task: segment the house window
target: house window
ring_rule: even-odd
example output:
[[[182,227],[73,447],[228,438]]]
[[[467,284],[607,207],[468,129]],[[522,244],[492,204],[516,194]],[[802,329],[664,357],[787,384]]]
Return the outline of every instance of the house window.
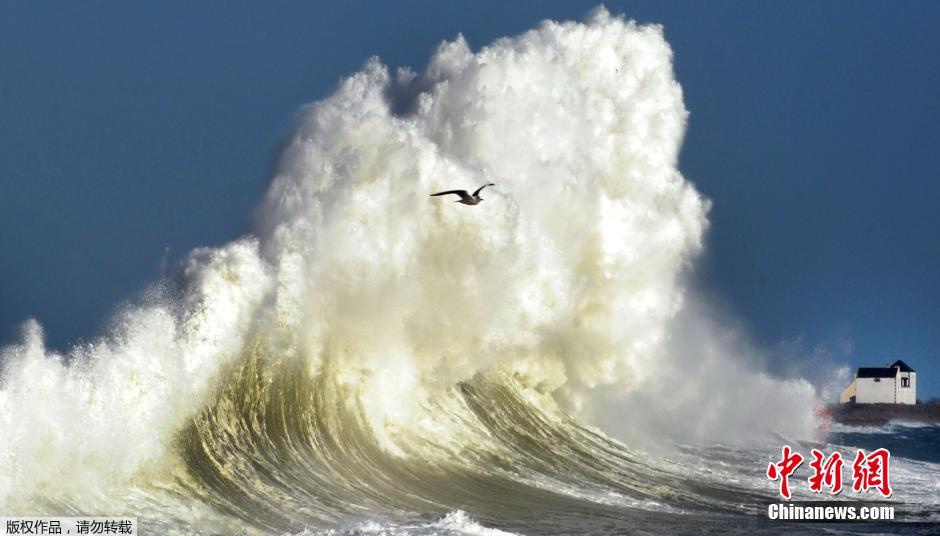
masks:
[[[901,386],[905,388],[911,387],[910,386],[910,380],[908,377],[905,377],[901,378]]]

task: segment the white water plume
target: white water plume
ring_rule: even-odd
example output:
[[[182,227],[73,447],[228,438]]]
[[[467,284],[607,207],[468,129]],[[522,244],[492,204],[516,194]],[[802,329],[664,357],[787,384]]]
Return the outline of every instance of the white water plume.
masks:
[[[624,396],[656,379],[662,367],[681,375],[671,341],[686,335],[670,328],[683,303],[682,274],[702,246],[708,203],[675,168],[687,116],[661,27],[637,25],[598,9],[583,23],[546,22],[519,37],[502,39],[474,53],[462,37],[440,46],[422,75],[404,69],[393,77],[377,58],[343,82],[332,96],[305,109],[258,212],[255,235],[218,249],[193,252],[182,275],[182,295],[123,310],[112,333],[61,356],[44,349],[38,324],[30,323],[22,343],[4,350],[0,413],[4,439],[0,447],[0,505],[12,504],[13,494],[75,497],[172,464],[174,435],[207,404],[224,374],[248,354],[275,360],[301,360],[312,378],[329,375],[356,393],[372,431],[387,451],[404,457],[402,443],[419,430],[460,437],[425,412],[430,401],[483,370],[509,374],[535,392],[553,397],[576,416],[617,427],[615,415],[599,416],[600,409],[618,407]],[[737,375],[748,404],[765,409],[795,392],[797,407],[813,396],[805,386],[777,392],[780,383],[757,372]],[[706,386],[713,374],[690,374],[680,381],[715,398],[713,421],[720,421],[732,395]],[[456,188],[474,189],[489,181],[482,205],[467,207],[429,193]],[[684,403],[676,419],[702,419]],[[734,362],[734,356],[719,356],[715,366]]]

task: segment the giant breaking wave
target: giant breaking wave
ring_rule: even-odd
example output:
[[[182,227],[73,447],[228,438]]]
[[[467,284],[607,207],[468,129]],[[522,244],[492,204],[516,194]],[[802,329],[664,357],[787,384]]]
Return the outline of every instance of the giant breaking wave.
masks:
[[[257,215],[253,234],[220,248],[193,251],[176,277],[156,285],[138,304],[120,310],[109,333],[60,355],[45,348],[39,323],[27,321],[22,342],[3,350],[0,398],[0,511],[17,513],[130,512],[163,520],[165,532],[236,529],[271,531],[334,526],[352,518],[404,519],[463,508],[483,520],[525,519],[534,503],[565,517],[584,504],[682,510],[715,501],[673,466],[643,457],[613,439],[641,436],[626,414],[699,409],[682,427],[716,431],[729,420],[740,430],[763,426],[762,406],[809,407],[814,393],[806,382],[774,380],[701,341],[703,370],[686,376],[671,392],[642,399],[664,407],[635,407],[629,397],[648,389],[656,373],[682,374],[677,348],[694,348],[699,334],[675,329],[686,298],[682,277],[702,245],[708,204],[675,167],[687,116],[661,27],[636,25],[599,9],[583,23],[544,22],[536,29],[472,52],[462,37],[440,46],[422,74],[400,69],[393,77],[377,58],[343,82],[331,97],[306,107]],[[462,207],[427,194],[444,189],[473,187],[495,181],[479,207]],[[811,426],[810,412],[795,411],[791,421],[775,423],[778,433],[805,435]],[[734,393],[708,385],[712,366],[738,376]]]

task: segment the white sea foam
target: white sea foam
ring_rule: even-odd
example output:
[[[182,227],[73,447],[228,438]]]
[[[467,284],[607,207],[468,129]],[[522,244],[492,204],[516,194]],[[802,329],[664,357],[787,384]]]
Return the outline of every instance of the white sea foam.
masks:
[[[308,529],[294,534],[294,536],[327,536],[360,535],[372,534],[394,536],[511,536],[515,533],[485,527],[477,522],[463,510],[455,510],[435,521],[428,523],[399,523],[372,521],[367,521],[352,523],[343,528],[326,530]]]
[[[675,320],[684,300],[682,275],[702,246],[708,203],[675,168],[687,116],[660,26],[637,26],[599,8],[583,23],[544,22],[536,29],[473,52],[462,37],[440,46],[422,75],[405,70],[393,77],[377,58],[343,82],[334,95],[305,109],[258,212],[255,234],[221,248],[194,251],[183,271],[181,296],[165,295],[122,311],[109,334],[60,356],[44,348],[38,323],[28,322],[21,343],[3,350],[0,398],[0,506],[22,508],[13,497],[65,497],[83,505],[99,491],[157,475],[173,462],[174,435],[204,406],[219,378],[245,354],[306,361],[311,377],[327,373],[353,388],[373,433],[388,452],[403,455],[402,442],[423,432],[442,441],[467,439],[424,412],[433,398],[484,369],[499,369],[578,415],[625,437],[614,412],[647,412],[675,420],[669,430],[696,428],[698,437],[764,428],[806,436],[813,391],[804,381],[781,382],[747,364],[700,326],[677,331]],[[467,207],[427,194],[453,188],[471,189],[492,181],[481,206]],[[784,403],[797,417],[768,424]],[[650,382],[669,382],[675,389],[648,391]]]

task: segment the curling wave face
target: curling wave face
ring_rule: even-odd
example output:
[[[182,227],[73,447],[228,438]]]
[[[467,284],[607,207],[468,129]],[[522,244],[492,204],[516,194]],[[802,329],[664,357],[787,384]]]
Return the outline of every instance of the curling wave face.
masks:
[[[265,531],[333,525],[349,518],[443,513],[462,507],[486,519],[526,519],[534,502],[562,517],[584,504],[682,510],[740,494],[712,486],[707,494],[667,466],[644,460],[589,426],[613,399],[638,388],[667,356],[669,325],[682,306],[681,273],[701,247],[708,204],[675,168],[687,114],[672,72],[671,53],[658,26],[637,26],[600,9],[582,23],[550,23],[472,53],[463,38],[441,45],[421,75],[402,69],[394,78],[376,58],[343,82],[332,96],[305,109],[256,217],[255,234],[221,248],[194,251],[176,279],[159,284],[141,303],[123,308],[109,334],[60,356],[44,348],[39,324],[28,322],[22,343],[3,350],[0,398],[0,506],[28,513],[137,509],[162,518],[220,527],[232,519]],[[427,194],[445,189],[474,187],[494,181],[481,205],[467,208]],[[790,404],[809,403],[813,391],[804,383],[787,387]]]

